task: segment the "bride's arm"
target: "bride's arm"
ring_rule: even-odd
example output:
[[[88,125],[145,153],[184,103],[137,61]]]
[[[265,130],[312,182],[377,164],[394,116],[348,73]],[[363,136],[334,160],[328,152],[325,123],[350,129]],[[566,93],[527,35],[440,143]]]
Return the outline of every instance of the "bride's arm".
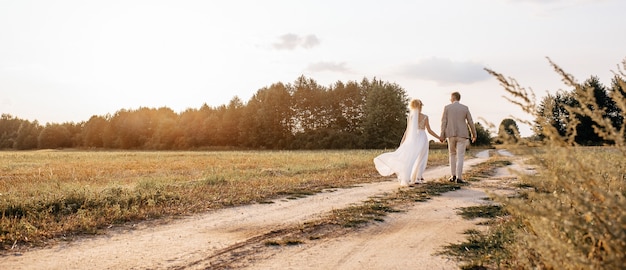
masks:
[[[429,120],[427,117],[425,120],[425,127],[426,129],[429,133],[431,135],[437,139],[440,140],[440,136],[434,132],[431,128],[429,124]]]
[[[410,127],[409,125],[410,121],[410,117],[412,117],[410,116],[408,117],[407,118],[407,125],[401,141],[400,144],[400,145],[405,141],[406,135]]]

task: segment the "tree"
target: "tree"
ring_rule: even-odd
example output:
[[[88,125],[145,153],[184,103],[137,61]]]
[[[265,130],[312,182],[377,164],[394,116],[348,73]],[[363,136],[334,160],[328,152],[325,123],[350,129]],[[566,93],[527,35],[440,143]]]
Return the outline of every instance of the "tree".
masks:
[[[295,83],[293,92],[294,106],[294,139],[290,148],[295,149],[348,149],[363,148],[363,144],[361,124],[363,120],[363,111],[366,98],[362,87],[356,82],[349,82],[345,84],[340,81],[326,88],[318,85],[315,81],[301,77]]]
[[[167,107],[161,107],[156,110],[152,109],[147,111],[150,125],[152,132],[149,136],[144,146],[145,148],[150,149],[167,150],[176,149],[177,138],[181,136],[182,132],[178,127],[178,115],[171,109]]]
[[[288,87],[281,83],[277,83],[268,87],[260,89],[249,101],[243,113],[246,117],[242,117],[239,128],[242,132],[240,134],[240,140],[245,146],[255,148],[284,149],[291,145],[292,137],[293,123],[292,98]]]
[[[345,84],[341,82],[337,82],[334,86],[333,95],[330,99],[337,102],[338,109],[336,118],[335,127],[342,132],[352,133],[360,136],[362,132],[361,125],[363,121],[364,111],[367,94],[367,90],[356,82],[352,81]]]
[[[612,127],[619,127],[623,117],[617,103],[611,96],[619,96],[619,89],[614,90],[610,93],[599,81],[597,77],[593,76],[582,84],[575,84],[573,90],[568,92],[561,91],[553,95],[546,96],[541,102],[538,108],[538,116],[535,122],[540,138],[546,137],[543,131],[548,123],[557,131],[559,136],[564,137],[573,138],[572,143],[583,145],[597,145],[611,142],[605,141],[596,129],[603,129],[599,123],[608,120],[612,123]],[[595,112],[595,121],[590,113],[585,113],[586,110],[590,112]]]
[[[84,124],[82,132],[83,134],[83,145],[86,147],[93,147],[100,148],[104,147],[104,132],[108,123],[104,117],[94,115]]]
[[[38,140],[39,134],[42,128],[37,121],[31,122],[27,121],[23,121],[20,125],[18,129],[14,144],[14,148],[18,150],[25,150],[36,149],[38,145]]]
[[[71,147],[72,143],[70,131],[63,125],[59,124],[47,124],[41,131],[38,137],[38,147],[41,149],[54,149],[58,148]]]
[[[84,144],[82,144],[83,140],[83,136],[82,131],[84,126],[84,122],[77,123],[71,122],[68,122],[61,124],[63,126],[68,130],[70,139],[70,145],[65,147],[80,147]]]
[[[592,91],[592,95],[595,100],[589,102],[593,104],[587,105],[589,110],[598,110],[602,112],[607,119],[610,113],[615,109],[612,100],[608,97],[608,93],[605,87],[600,83],[598,77],[593,76],[584,82],[580,87],[576,87],[573,91],[576,101],[574,105],[575,107],[579,107],[587,102],[581,100],[582,94],[580,91]],[[594,129],[597,124],[590,116],[579,113],[576,113],[575,116],[579,122],[576,129],[576,143],[583,145],[596,145],[604,143],[604,141]]]
[[[498,133],[498,142],[501,143],[515,143],[519,141],[519,139],[520,135],[518,126],[515,120],[514,120],[510,118],[507,118],[502,120],[499,126]]]
[[[538,108],[537,117],[535,120],[535,126],[539,138],[543,139],[547,136],[545,128],[549,126],[553,127],[557,134],[554,134],[562,137],[567,135],[567,133],[573,131],[568,131],[570,116],[570,112],[567,108],[575,105],[575,101],[571,93],[561,91],[553,95],[550,94],[543,98],[540,103]]]
[[[476,137],[475,145],[482,146],[490,146],[492,142],[492,138],[491,135],[488,130],[483,127],[480,123],[476,123],[475,125],[477,134],[476,133],[477,139]]]
[[[182,148],[195,148],[203,146],[211,146],[211,141],[208,123],[208,120],[213,113],[214,109],[205,103],[201,107],[200,109],[188,109],[180,114],[178,127],[182,130],[181,138],[177,138],[177,145]]]
[[[244,106],[243,102],[239,97],[235,96],[229,103],[225,108],[223,115],[222,122],[222,127],[221,131],[219,135],[223,140],[223,145],[228,146],[239,146],[240,144],[239,139],[238,141],[240,131],[239,128],[239,124],[243,116],[242,114]]]
[[[364,114],[363,131],[365,139],[365,147],[374,149],[391,148],[397,147],[404,133],[406,127],[406,123],[408,98],[406,92],[401,87],[396,84],[384,83],[375,79],[370,83],[365,80],[362,84],[368,88]]]
[[[327,128],[329,120],[328,114],[330,111],[328,107],[329,99],[326,98],[327,90],[312,79],[308,79],[301,75],[295,82],[293,88],[293,107],[295,132],[307,132]]]
[[[623,77],[615,75],[612,80],[610,89],[608,94],[611,98],[613,102],[614,108],[610,113],[609,111],[609,116],[611,119],[614,127],[619,130],[622,126],[624,122],[624,112],[626,112],[626,103],[624,102],[626,99],[626,81],[624,81]]]
[[[0,149],[6,149],[13,148],[18,132],[20,125],[26,120],[21,120],[8,114],[2,114],[0,118]]]

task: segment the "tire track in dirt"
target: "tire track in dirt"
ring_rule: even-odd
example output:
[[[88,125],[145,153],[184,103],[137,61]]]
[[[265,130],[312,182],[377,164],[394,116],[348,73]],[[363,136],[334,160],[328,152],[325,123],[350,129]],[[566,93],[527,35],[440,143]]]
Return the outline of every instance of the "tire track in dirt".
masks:
[[[369,269],[459,269],[458,263],[439,256],[434,255],[443,245],[464,240],[466,236],[462,233],[466,230],[476,227],[476,220],[465,220],[457,214],[457,208],[486,203],[483,199],[486,195],[483,191],[470,188],[464,188],[459,190],[445,193],[425,202],[419,202],[400,213],[389,214],[382,223],[377,223],[339,238],[324,239],[293,247],[280,247],[269,251],[270,255],[266,259],[254,262],[244,269]]]

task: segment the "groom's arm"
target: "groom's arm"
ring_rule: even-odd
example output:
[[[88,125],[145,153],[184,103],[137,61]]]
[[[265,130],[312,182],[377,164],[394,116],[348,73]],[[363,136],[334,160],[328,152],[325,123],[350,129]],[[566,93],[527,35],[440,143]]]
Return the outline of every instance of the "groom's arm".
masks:
[[[476,129],[470,112],[468,108],[466,115],[466,119],[470,132],[470,136],[472,143],[476,141],[477,135]]]
[[[447,109],[447,105],[444,109],[442,116],[441,123],[440,138],[440,142],[442,142],[445,140],[446,136],[447,117],[448,112]]]

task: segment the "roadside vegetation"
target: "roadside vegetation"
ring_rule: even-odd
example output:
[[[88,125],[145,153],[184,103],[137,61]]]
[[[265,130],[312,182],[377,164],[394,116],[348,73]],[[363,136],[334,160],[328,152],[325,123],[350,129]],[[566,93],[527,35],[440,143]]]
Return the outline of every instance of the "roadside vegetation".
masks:
[[[520,86],[515,80],[489,70],[501,83],[507,92],[513,97],[509,99],[535,118],[536,138],[508,140],[506,148],[525,158],[525,164],[536,169],[536,174],[520,174],[516,186],[521,189],[516,196],[495,196],[491,198],[503,208],[497,212],[486,232],[470,231],[466,242],[448,246],[444,253],[465,262],[464,269],[626,269],[626,174],[625,116],[626,108],[626,75],[623,69],[616,72],[612,87],[607,91],[594,77],[581,84],[555,64],[550,62],[559,76],[572,91],[550,95],[537,104],[533,92]],[[626,59],[621,65],[626,68]]]

